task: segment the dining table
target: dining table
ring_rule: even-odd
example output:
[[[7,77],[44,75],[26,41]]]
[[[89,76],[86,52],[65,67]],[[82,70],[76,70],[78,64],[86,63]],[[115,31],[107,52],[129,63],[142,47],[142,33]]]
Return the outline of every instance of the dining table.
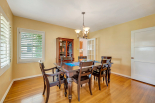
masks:
[[[60,62],[54,63],[55,67],[56,65],[57,67],[60,71],[66,72],[65,73],[67,77],[68,87],[68,95],[69,103],[71,103],[72,95],[72,86],[73,78],[72,77],[76,74],[78,73],[76,72],[80,70],[79,64],[78,66],[79,62],[73,61],[68,61],[66,62]],[[107,66],[107,72],[108,78],[108,82],[110,82],[110,71],[111,69],[110,68],[112,63],[108,62],[110,63],[104,63],[103,66]],[[96,70],[100,65],[101,67],[101,60],[95,60],[94,65],[94,70]],[[74,64],[72,65],[68,65],[68,63],[70,64]],[[105,59],[108,60],[110,59]]]

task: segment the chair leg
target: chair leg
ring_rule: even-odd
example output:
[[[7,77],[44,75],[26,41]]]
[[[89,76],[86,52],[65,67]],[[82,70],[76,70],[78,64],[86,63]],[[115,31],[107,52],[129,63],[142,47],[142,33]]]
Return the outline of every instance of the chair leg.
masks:
[[[49,86],[45,87],[47,88],[47,90],[46,94],[47,92],[46,99],[45,103],[49,103],[48,102],[50,91],[50,87]]]
[[[91,84],[91,79],[89,79],[89,87],[90,93],[92,96]]]
[[[65,79],[64,85],[65,93],[65,98],[67,95],[67,81]]]
[[[104,78],[103,76],[103,80],[104,82]]]
[[[78,97],[78,101],[80,101],[80,84],[77,84],[77,89]]]
[[[59,84],[59,90],[61,88],[61,84]]]
[[[100,83],[100,77],[98,77],[98,82],[99,90],[101,90]]]
[[[43,95],[44,95],[46,89],[46,85],[44,81],[44,88],[42,96]]]
[[[94,79],[95,81],[95,77],[94,75]]]
[[[81,86],[82,88],[82,83]]]
[[[106,85],[108,86],[108,83],[107,76],[105,76]]]

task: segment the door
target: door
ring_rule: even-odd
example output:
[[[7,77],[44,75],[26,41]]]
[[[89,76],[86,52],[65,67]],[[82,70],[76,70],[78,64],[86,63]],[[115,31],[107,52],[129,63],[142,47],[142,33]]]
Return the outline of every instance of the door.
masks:
[[[134,31],[131,32],[131,78],[134,79],[151,84],[155,85],[155,27],[150,27],[152,28],[148,28]]]
[[[81,38],[79,39],[80,45],[79,51],[80,55],[81,56],[87,56],[87,41],[88,39]]]
[[[95,38],[91,39],[87,39],[87,59],[90,60],[95,60],[96,58],[96,42]]]

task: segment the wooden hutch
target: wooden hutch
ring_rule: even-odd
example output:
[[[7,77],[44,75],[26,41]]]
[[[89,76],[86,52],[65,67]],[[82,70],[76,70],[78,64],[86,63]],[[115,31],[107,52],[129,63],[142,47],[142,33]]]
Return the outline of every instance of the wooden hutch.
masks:
[[[74,39],[64,38],[59,37],[57,38],[56,39],[56,62],[60,62],[61,60],[61,56],[66,57],[72,57],[74,62]]]

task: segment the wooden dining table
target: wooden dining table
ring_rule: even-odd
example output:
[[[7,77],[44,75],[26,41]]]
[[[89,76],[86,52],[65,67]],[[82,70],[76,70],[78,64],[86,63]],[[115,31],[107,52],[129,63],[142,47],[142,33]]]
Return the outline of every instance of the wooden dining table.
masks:
[[[71,66],[64,64],[67,63],[76,63],[73,61],[74,62],[69,61],[71,62],[62,62],[54,63],[54,65],[56,65],[60,71],[66,72],[65,73],[68,78],[67,77],[68,87],[68,95],[69,103],[71,103],[72,95],[72,84],[73,78],[72,77],[76,74],[78,73],[76,72],[80,70],[80,67],[78,66]],[[108,72],[107,70],[108,73],[107,72],[108,75],[108,80],[110,83],[110,67],[112,63],[104,63],[103,66],[105,66],[106,65],[108,69]],[[99,62],[95,62],[94,66],[94,70],[98,68],[97,67],[101,66],[100,60],[96,60]]]

